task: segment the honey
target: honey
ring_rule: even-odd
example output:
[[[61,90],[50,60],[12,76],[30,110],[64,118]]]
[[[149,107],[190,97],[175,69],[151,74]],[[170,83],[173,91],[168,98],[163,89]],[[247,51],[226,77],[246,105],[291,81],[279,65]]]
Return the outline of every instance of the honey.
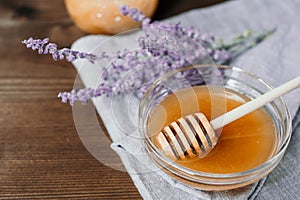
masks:
[[[218,142],[214,149],[204,158],[191,158],[179,159],[175,161],[179,165],[193,170],[210,173],[221,173],[219,174],[240,172],[254,168],[263,163],[274,154],[277,144],[276,130],[272,118],[264,108],[256,110],[245,116],[223,127],[218,133],[220,137]],[[158,105],[152,109],[147,122],[147,132],[151,137],[154,144],[157,144],[155,137],[162,129],[173,121],[190,114],[201,112],[210,120],[215,118],[250,100],[248,97],[232,90],[221,87],[203,86],[197,86],[184,89],[168,96]]]

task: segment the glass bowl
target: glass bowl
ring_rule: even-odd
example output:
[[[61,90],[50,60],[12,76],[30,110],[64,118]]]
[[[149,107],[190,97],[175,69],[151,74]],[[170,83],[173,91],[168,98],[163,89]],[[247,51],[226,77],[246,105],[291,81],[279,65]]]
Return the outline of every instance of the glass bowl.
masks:
[[[269,85],[257,77],[238,68],[219,65],[196,65],[182,68],[171,72],[162,77],[152,84],[141,100],[139,108],[139,128],[144,137],[145,147],[148,155],[158,167],[170,176],[193,188],[210,191],[215,191],[232,189],[244,186],[255,182],[261,179],[270,173],[278,164],[282,158],[287,147],[291,136],[291,117],[283,100],[279,98],[263,107],[270,115],[275,126],[275,131],[277,143],[273,153],[265,162],[254,168],[245,171],[232,173],[210,173],[189,169],[175,162],[169,158],[157,148],[147,130],[147,121],[151,110],[170,94],[188,87],[199,85],[218,85],[233,90],[250,98],[255,98],[272,89]]]

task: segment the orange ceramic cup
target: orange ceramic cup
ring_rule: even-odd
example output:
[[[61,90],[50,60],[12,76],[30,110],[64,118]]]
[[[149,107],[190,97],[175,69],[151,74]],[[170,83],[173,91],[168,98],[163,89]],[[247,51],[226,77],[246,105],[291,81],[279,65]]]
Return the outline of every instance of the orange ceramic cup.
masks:
[[[148,17],[151,17],[157,8],[158,0],[65,0],[65,4],[68,11],[77,26],[84,31],[89,33],[96,34],[116,34],[121,32],[139,27],[141,23],[137,23],[128,16],[124,16],[120,13],[119,6],[122,5],[126,5],[130,7],[136,7]]]

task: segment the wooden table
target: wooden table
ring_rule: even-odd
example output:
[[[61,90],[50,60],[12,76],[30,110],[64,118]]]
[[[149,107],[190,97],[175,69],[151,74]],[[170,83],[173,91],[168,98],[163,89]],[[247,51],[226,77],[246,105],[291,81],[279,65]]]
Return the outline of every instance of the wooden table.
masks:
[[[104,165],[93,157],[85,148],[78,136],[74,124],[71,107],[60,102],[56,97],[59,91],[69,91],[73,86],[76,72],[72,64],[61,61],[55,62],[48,56],[40,56],[24,47],[20,42],[30,36],[42,38],[50,37],[52,41],[68,48],[77,38],[86,35],[75,26],[65,10],[63,0],[48,1],[44,0],[0,0],[0,7],[0,126],[0,199],[61,199],[65,198],[74,199],[141,199],[140,195],[126,172],[118,171]],[[220,0],[176,0],[172,1],[161,0],[155,19],[162,19],[190,9],[207,6],[222,1]],[[117,156],[112,156],[112,162],[120,162]]]

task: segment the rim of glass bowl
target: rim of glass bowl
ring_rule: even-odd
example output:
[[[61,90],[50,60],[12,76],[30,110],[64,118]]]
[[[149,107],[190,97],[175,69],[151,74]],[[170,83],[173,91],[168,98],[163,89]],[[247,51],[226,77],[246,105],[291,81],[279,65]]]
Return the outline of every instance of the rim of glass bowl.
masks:
[[[155,153],[158,156],[165,162],[176,169],[181,171],[190,175],[194,175],[203,177],[208,178],[235,178],[239,177],[253,174],[257,171],[263,170],[273,163],[277,161],[278,157],[280,157],[285,151],[289,143],[291,135],[291,117],[289,112],[285,103],[281,97],[277,98],[279,102],[283,109],[282,115],[286,118],[285,131],[286,132],[285,137],[281,140],[275,153],[266,161],[260,165],[254,168],[245,171],[239,172],[222,174],[202,172],[186,168],[178,164],[170,159],[164,154],[160,151],[157,151],[157,147],[156,147],[148,136],[144,128],[145,124],[144,125],[144,120],[141,120],[144,113],[143,107],[145,108],[147,101],[147,96],[153,91],[155,87],[165,79],[179,72],[193,68],[207,67],[211,66],[216,67],[219,69],[223,68],[224,69],[229,69],[246,75],[255,79],[259,82],[263,84],[269,90],[274,89],[271,86],[257,76],[236,67],[222,65],[218,65],[200,64],[202,65],[189,66],[183,67],[172,71],[166,74],[158,79],[149,87],[144,95],[141,100],[139,107],[139,129],[143,134],[145,138],[147,143]]]

